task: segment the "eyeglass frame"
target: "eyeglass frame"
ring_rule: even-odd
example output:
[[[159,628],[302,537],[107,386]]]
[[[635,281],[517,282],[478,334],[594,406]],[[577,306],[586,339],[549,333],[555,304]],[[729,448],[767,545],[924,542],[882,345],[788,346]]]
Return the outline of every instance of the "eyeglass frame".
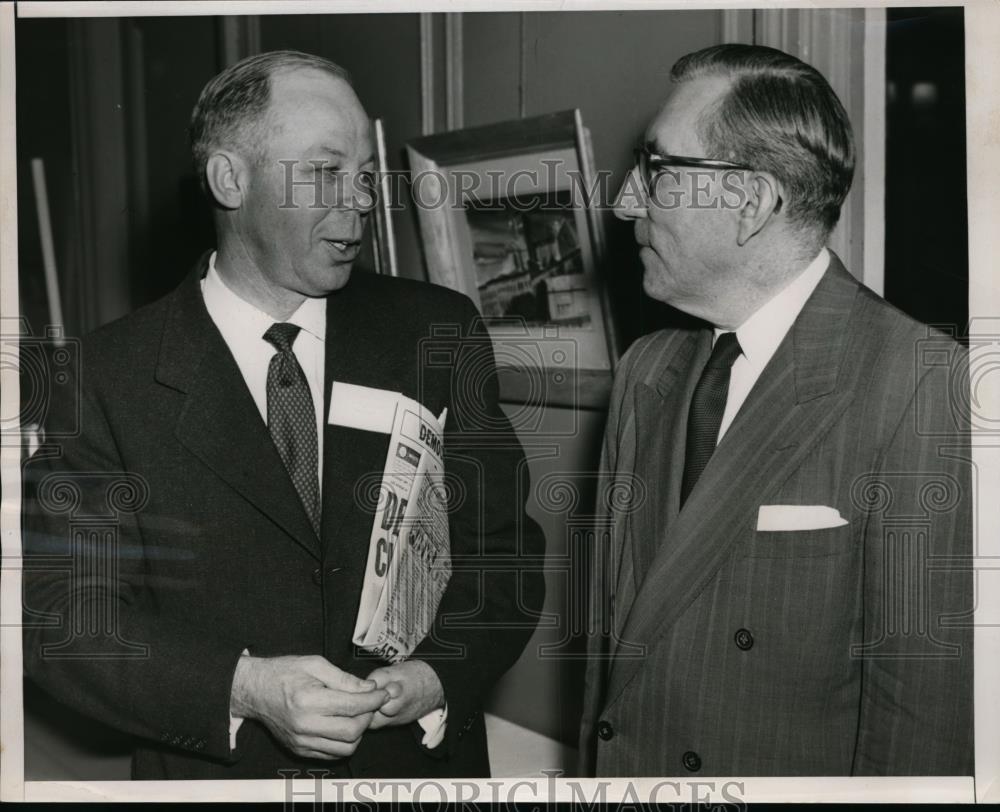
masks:
[[[653,186],[657,176],[653,173],[669,167],[688,168],[720,169],[738,171],[755,171],[751,166],[724,160],[692,157],[653,152],[646,143],[634,148],[634,166],[639,169],[639,177],[645,182],[647,195],[652,199],[654,197]],[[653,171],[643,172],[643,162]],[[650,166],[651,162],[658,164],[654,169]]]

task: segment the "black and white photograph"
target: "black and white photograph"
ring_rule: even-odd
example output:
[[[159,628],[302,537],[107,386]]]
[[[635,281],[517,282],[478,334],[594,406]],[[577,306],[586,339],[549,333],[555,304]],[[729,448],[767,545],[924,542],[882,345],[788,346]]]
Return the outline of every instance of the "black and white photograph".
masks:
[[[1000,801],[1000,500],[1000,276],[997,272],[1000,158],[1000,8],[994,2],[712,5],[692,3],[496,3],[68,2],[0,0],[0,469],[2,476],[0,599],[0,798],[6,802],[170,801],[519,804],[620,805],[780,802],[984,803]]]

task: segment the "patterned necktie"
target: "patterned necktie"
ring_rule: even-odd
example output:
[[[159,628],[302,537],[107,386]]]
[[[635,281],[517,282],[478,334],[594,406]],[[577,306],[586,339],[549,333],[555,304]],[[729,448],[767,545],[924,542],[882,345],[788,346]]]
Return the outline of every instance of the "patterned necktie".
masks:
[[[278,350],[269,363],[267,379],[267,424],[274,443],[305,508],[317,537],[320,530],[320,506],[318,474],[318,446],[315,413],[309,386],[304,373],[291,348],[300,328],[289,323],[275,323],[262,336]]]
[[[681,491],[681,505],[683,506],[715,450],[727,399],[732,365],[742,352],[735,333],[727,332],[719,336],[694,391],[688,417],[685,459]]]

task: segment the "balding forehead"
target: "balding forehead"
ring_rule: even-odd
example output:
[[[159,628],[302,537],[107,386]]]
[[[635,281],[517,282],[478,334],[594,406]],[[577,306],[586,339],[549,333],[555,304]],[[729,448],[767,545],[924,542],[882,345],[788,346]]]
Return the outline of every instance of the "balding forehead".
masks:
[[[330,160],[337,152],[349,164],[364,164],[371,155],[370,121],[348,81],[319,69],[294,67],[279,70],[271,77],[270,102],[257,139],[259,153],[263,156],[309,160]]]
[[[646,139],[657,151],[699,157],[697,153],[702,147],[699,130],[702,114],[716,105],[728,93],[732,82],[728,77],[706,76],[683,81],[676,84],[647,129]]]
[[[669,110],[684,117],[690,117],[696,120],[704,110],[712,106],[728,93],[732,85],[731,78],[720,76],[704,76],[677,83],[663,106],[662,110]]]
[[[349,83],[343,78],[314,67],[291,66],[279,69],[270,78],[272,99],[276,99],[283,95],[319,95],[341,100],[360,106],[360,101]]]
[[[369,128],[370,122],[360,101],[350,85],[345,80],[316,69],[291,69],[272,77],[270,112],[272,116],[297,118],[302,109],[307,106],[311,109],[324,110],[344,125],[360,134]]]

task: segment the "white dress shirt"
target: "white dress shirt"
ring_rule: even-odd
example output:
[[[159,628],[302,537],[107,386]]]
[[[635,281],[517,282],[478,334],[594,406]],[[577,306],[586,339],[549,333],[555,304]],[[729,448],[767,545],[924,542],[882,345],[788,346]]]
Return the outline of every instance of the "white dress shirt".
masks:
[[[717,441],[721,440],[758,379],[828,268],[830,256],[825,246],[816,258],[790,283],[746,320],[735,332],[742,352],[733,364],[726,404]],[[713,342],[723,333],[728,331],[716,327]]]
[[[270,361],[278,350],[262,336],[275,323],[274,319],[240,297],[227,287],[215,267],[215,252],[210,256],[208,272],[202,282],[202,290],[206,308],[234,357],[263,421],[267,422],[267,377]],[[319,481],[322,489],[324,378],[326,323],[326,300],[322,298],[307,298],[286,321],[301,328],[294,341],[292,349],[306,378],[312,398],[317,426]]]
[[[278,350],[262,336],[276,321],[242,298],[225,285],[215,266],[216,252],[210,255],[208,271],[201,284],[204,301],[209,314],[221,334],[234,358],[265,425],[267,420],[267,374],[271,359]],[[312,398],[317,424],[318,456],[318,480],[322,491],[323,473],[325,345],[326,331],[326,298],[307,298],[286,321],[301,328],[293,343],[292,349],[306,377]],[[422,744],[429,748],[436,747],[443,739],[446,727],[446,708],[433,711],[418,720],[425,733]],[[236,748],[236,734],[243,720],[231,716],[230,743],[232,749]]]

